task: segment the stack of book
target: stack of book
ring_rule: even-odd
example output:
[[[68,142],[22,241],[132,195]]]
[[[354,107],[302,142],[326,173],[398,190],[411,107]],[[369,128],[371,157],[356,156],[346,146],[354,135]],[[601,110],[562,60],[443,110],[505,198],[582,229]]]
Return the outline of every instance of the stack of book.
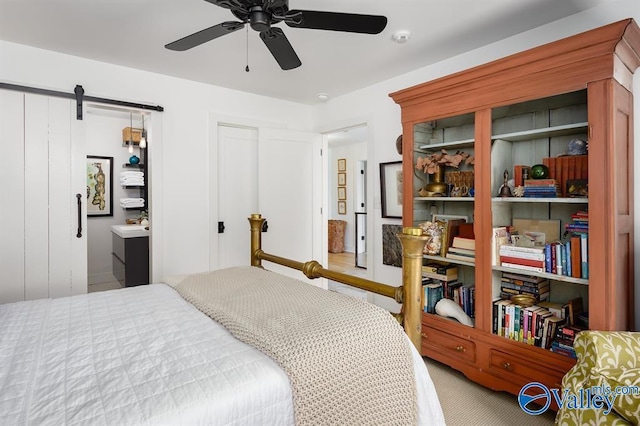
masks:
[[[430,263],[422,267],[422,276],[431,280],[431,283],[440,283],[443,290],[443,296],[457,302],[458,293],[456,289],[463,285],[457,281],[458,275],[458,270],[457,266],[448,264],[445,265],[437,263]]]
[[[564,324],[565,320],[554,315],[548,310],[540,306],[535,305],[528,307],[524,307],[504,299],[499,299],[493,302],[493,333],[500,336],[523,343],[548,349],[550,348],[558,327]]]
[[[550,283],[548,279],[540,277],[504,272],[503,271],[501,281],[501,291],[500,296],[504,299],[510,299],[513,294],[525,294],[533,296],[536,302],[544,301],[549,299],[550,289]]]
[[[560,275],[578,278],[588,278],[588,239],[587,234],[575,234],[568,238],[566,242],[556,242],[545,244],[545,263],[544,272]]]
[[[524,197],[543,198],[555,198],[561,196],[561,191],[560,186],[556,179],[528,179],[524,181]]]
[[[572,215],[572,222],[565,224],[565,228],[566,232],[581,234],[588,234],[588,211],[578,211]]]
[[[455,291],[459,293],[459,304],[467,315],[472,318],[475,318],[475,284],[463,284]]]
[[[574,155],[572,156],[551,157],[543,158],[542,163],[549,168],[549,177],[555,179],[559,182],[562,193],[562,197],[567,197],[567,182],[571,180],[584,180],[588,179],[588,155]]]
[[[422,284],[423,282],[423,297],[422,301],[423,307],[424,312],[431,313],[435,313],[435,306],[439,300],[441,300],[444,296],[442,283],[433,280],[429,278],[424,278]]]
[[[473,263],[475,262],[475,239],[468,238],[457,236],[453,238],[451,245],[446,253],[446,257],[451,259],[463,261]]]
[[[508,244],[504,244],[499,247],[499,252],[500,265],[506,267],[535,272],[545,272],[545,249],[542,247],[525,247]]]
[[[572,358],[576,358],[576,353],[574,347],[575,336],[584,329],[583,328],[570,325],[563,325],[558,327],[554,338],[551,344],[550,348],[552,352],[558,353]]]

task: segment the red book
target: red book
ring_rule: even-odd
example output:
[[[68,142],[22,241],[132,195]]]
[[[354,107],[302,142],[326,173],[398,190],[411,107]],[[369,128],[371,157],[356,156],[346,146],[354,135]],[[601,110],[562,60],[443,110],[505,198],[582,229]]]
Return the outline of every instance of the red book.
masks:
[[[502,256],[501,254],[500,259],[501,262],[514,264],[526,266],[538,267],[545,268],[545,260],[538,260],[519,258],[520,257]]]
[[[574,237],[576,236],[570,238],[571,250],[571,269],[572,277],[581,278],[581,244],[580,237]]]
[[[545,163],[545,159],[548,163],[549,171],[549,178],[555,179],[558,180],[557,172],[556,167],[556,158],[552,157],[547,157],[549,158],[543,158],[543,164],[548,165],[546,164]]]

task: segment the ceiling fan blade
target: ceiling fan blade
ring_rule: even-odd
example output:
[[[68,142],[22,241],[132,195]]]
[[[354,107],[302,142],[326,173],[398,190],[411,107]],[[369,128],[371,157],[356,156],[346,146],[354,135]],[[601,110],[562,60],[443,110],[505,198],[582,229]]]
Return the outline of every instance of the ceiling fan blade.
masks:
[[[383,31],[387,23],[387,18],[384,16],[317,11],[301,10],[291,10],[287,12],[285,23],[291,27],[313,29],[327,30],[371,34],[377,34]]]
[[[177,51],[184,51],[192,48],[227,34],[234,32],[243,28],[245,24],[242,22],[228,21],[208,28],[195,33],[173,42],[165,45],[165,48]]]
[[[283,70],[288,70],[296,68],[300,66],[301,62],[293,48],[282,30],[276,27],[272,27],[271,29],[260,33],[260,37]]]

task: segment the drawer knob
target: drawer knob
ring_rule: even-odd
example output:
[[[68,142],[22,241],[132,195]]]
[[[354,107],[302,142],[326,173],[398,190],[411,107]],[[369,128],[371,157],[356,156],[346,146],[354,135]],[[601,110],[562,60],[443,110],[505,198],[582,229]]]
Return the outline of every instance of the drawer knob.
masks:
[[[428,338],[427,334],[423,333],[421,333],[421,337],[426,338],[424,339]]]
[[[510,363],[509,362],[505,362],[503,365],[503,369],[504,368],[508,370],[511,370],[512,368]]]
[[[457,346],[456,346],[455,350],[459,352],[465,352],[465,348],[461,345]]]

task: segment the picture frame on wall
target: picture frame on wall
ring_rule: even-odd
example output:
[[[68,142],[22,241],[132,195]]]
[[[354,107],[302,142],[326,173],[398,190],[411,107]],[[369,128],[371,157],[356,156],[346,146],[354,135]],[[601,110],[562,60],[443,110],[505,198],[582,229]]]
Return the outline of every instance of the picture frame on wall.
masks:
[[[87,158],[87,217],[113,216],[113,157],[97,156],[89,156]]]
[[[338,201],[338,214],[342,215],[346,215],[346,201]]]
[[[339,187],[337,188],[338,196],[338,200],[346,200],[346,187]]]
[[[340,159],[338,159],[338,172],[346,172],[346,159],[344,158]]]
[[[382,218],[402,218],[402,161],[395,161],[397,162],[380,163],[380,178],[381,196]]]
[[[341,186],[346,186],[346,173],[338,173],[338,185]]]

